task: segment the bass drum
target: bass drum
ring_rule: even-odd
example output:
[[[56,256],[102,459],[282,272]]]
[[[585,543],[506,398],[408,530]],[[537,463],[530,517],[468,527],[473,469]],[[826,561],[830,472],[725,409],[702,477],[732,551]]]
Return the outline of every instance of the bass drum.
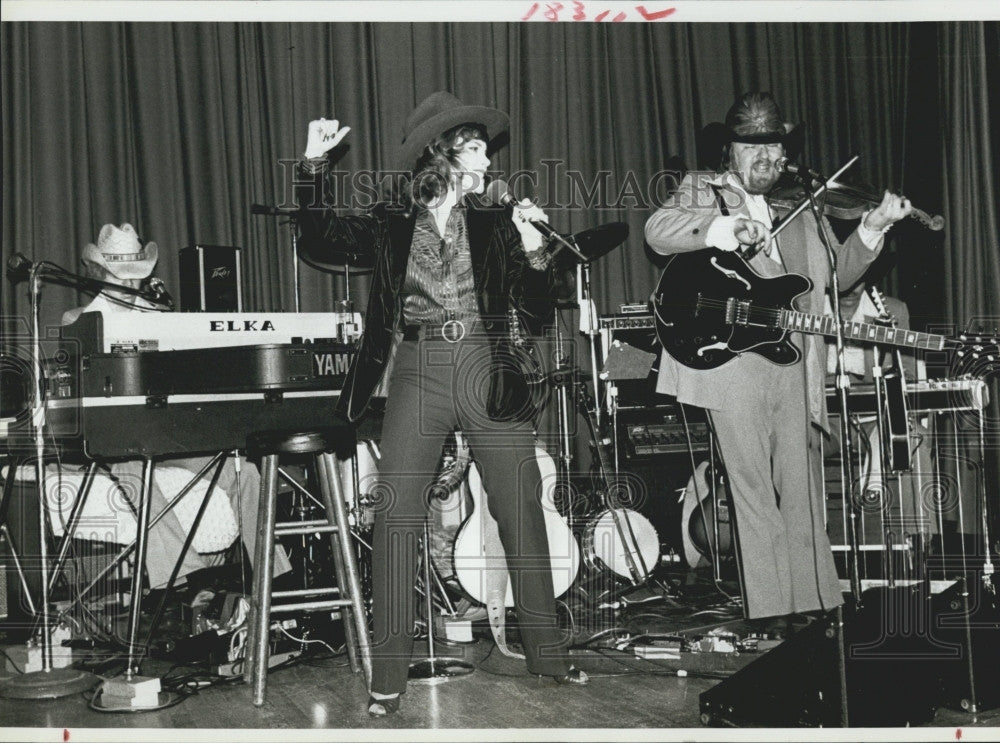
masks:
[[[594,571],[609,571],[634,583],[639,583],[647,579],[659,560],[660,542],[655,528],[647,518],[632,509],[605,509],[589,519],[583,533],[582,550],[585,564]],[[637,577],[630,568],[630,562],[634,563]]]

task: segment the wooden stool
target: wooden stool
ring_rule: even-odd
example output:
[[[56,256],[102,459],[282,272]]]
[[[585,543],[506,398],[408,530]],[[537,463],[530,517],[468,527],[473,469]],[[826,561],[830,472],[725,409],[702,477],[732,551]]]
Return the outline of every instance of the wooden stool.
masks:
[[[346,642],[352,671],[363,670],[367,688],[371,678],[370,644],[358,570],[338,470],[337,451],[346,457],[355,455],[355,430],[347,425],[306,431],[263,431],[250,435],[247,444],[248,458],[261,457],[261,489],[253,570],[254,585],[248,620],[244,678],[252,686],[254,706],[263,705],[269,659],[269,633],[272,612],[341,608]],[[337,588],[272,592],[275,538],[280,535],[325,533],[330,535]],[[313,454],[327,519],[276,524],[276,506],[278,459],[281,454]],[[272,599],[339,593],[339,598],[318,600],[272,606]]]

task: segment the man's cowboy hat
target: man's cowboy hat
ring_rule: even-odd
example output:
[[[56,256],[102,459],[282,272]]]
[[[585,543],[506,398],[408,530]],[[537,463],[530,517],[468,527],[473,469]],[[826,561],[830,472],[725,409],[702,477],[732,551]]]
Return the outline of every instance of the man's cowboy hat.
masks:
[[[96,245],[90,242],[83,250],[82,261],[102,267],[117,279],[143,279],[150,275],[158,257],[158,248],[155,242],[150,242],[143,248],[135,230],[129,223],[123,223],[120,228],[112,224],[106,224],[101,228]]]
[[[726,115],[725,124],[732,142],[756,144],[761,143],[778,143],[786,145],[797,136],[801,136],[801,125],[795,125],[785,121],[780,109],[770,92],[751,92],[743,95],[732,105]]]
[[[756,144],[784,144],[786,156],[794,160],[801,154],[804,144],[805,125],[786,122],[772,95],[767,92],[751,92],[740,97],[730,108],[724,122],[712,122],[704,127],[696,138],[699,167],[719,171],[724,165],[725,148],[733,142]]]
[[[466,105],[459,98],[445,91],[438,91],[425,98],[411,113],[407,118],[403,128],[403,136],[397,158],[400,167],[408,169],[412,168],[425,146],[445,131],[464,123],[474,123],[483,125],[490,137],[495,138],[509,129],[509,117],[499,110],[487,107]]]

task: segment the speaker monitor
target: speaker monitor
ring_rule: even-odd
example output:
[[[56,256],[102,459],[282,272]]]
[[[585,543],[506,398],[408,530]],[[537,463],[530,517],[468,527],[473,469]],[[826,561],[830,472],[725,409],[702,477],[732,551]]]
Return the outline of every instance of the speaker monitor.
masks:
[[[783,727],[810,726],[841,726],[860,727],[917,725],[931,722],[938,706],[952,706],[974,712],[999,704],[996,669],[1000,660],[1000,623],[996,595],[990,590],[978,590],[975,581],[969,582],[968,601],[961,581],[940,594],[930,595],[925,585],[874,588],[864,592],[859,610],[846,611],[842,634],[834,613],[811,624],[699,697],[704,724]]]
[[[243,311],[241,262],[241,248],[227,246],[197,245],[179,250],[180,286],[180,308],[185,311],[220,311]]]

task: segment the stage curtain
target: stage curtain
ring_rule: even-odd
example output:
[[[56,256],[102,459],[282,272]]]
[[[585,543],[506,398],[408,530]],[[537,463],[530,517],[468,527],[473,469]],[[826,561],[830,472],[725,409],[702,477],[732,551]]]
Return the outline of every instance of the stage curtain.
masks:
[[[344,197],[368,194],[349,185],[362,170],[398,167],[393,158],[405,117],[416,103],[433,90],[448,89],[469,102],[497,106],[511,114],[510,143],[494,157],[494,169],[538,174],[515,181],[546,208],[555,227],[568,233],[611,221],[626,221],[632,232],[627,244],[594,264],[594,293],[600,312],[614,311],[622,303],[646,301],[659,271],[642,240],[642,226],[665,192],[670,179],[654,177],[666,168],[698,167],[696,135],[705,124],[721,120],[736,94],[753,87],[773,91],[789,119],[806,123],[805,160],[831,171],[851,154],[860,154],[857,175],[875,184],[899,184],[904,147],[910,26],[903,24],[278,24],[8,23],[3,25],[3,256],[16,252],[78,268],[82,249],[106,222],[131,222],[144,238],[160,244],[159,274],[172,289],[178,284],[176,250],[194,244],[235,245],[244,248],[245,292],[249,309],[291,311],[295,306],[290,226],[272,217],[250,215],[250,203],[291,204],[291,163],[302,151],[309,119],[334,116],[353,128],[334,166],[346,174]],[[325,312],[346,296],[343,276],[331,277],[300,264],[302,310]],[[51,321],[86,298],[55,286],[46,289],[43,316]],[[5,315],[25,314],[26,286],[5,285],[2,307]],[[360,308],[366,299],[367,277],[352,278],[351,297]],[[950,281],[961,283],[962,263],[953,263]],[[899,292],[918,296],[922,287],[913,283]]]
[[[979,24],[957,24],[942,28],[941,43],[943,64],[941,68],[944,111],[943,159],[947,166],[943,169],[944,213],[948,227],[944,244],[946,307],[949,318],[959,322],[979,317],[986,328],[1000,327],[1000,227],[997,210],[1000,200],[998,160],[1000,143],[995,123],[1000,110],[1000,71],[996,62],[1000,53],[1000,26]]]
[[[993,24],[959,24],[942,27],[940,37],[942,64],[940,85],[943,92],[943,155],[944,215],[948,223],[943,245],[945,261],[944,288],[947,318],[959,328],[1000,336],[1000,224],[997,219],[1000,202],[1000,137],[995,123],[1000,112],[1000,69],[995,61],[1000,57],[1000,26]],[[988,351],[958,370],[978,375],[992,374],[990,387],[991,401],[984,427],[985,453],[983,490],[962,489],[962,501],[965,518],[977,522],[966,531],[982,531],[984,499],[989,503],[986,511],[987,533],[995,534],[1000,525],[998,484],[1000,480],[1000,454],[994,444],[1000,418],[1000,379],[997,375],[998,362],[994,345],[991,361]],[[963,455],[978,460],[978,438],[974,420],[967,423],[966,429],[970,445]]]

